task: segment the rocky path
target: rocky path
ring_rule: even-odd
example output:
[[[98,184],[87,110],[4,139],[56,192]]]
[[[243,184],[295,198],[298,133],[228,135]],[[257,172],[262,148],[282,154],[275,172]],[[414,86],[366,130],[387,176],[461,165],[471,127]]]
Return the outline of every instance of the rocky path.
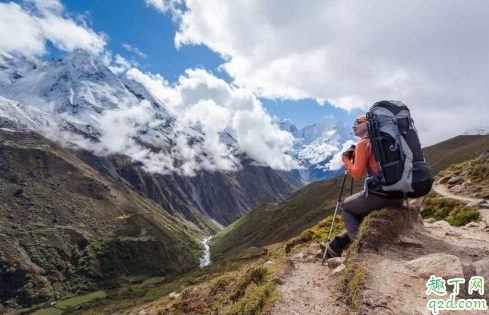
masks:
[[[456,195],[449,191],[447,186],[446,186],[442,184],[435,183],[432,188],[434,191],[441,195],[445,197],[459,200],[465,202],[469,203],[478,201],[479,199],[464,196]]]
[[[489,227],[489,202],[486,200],[457,195],[450,192],[447,186],[442,184],[435,183],[433,186],[433,190],[439,194],[445,197],[459,200],[466,203],[470,206],[474,206],[474,208],[478,209],[480,213],[480,218],[482,223]]]
[[[340,295],[339,289],[340,281],[340,275],[331,273],[334,270],[326,265],[322,266],[320,261],[314,258],[314,255],[319,248],[314,245],[305,251],[294,255],[287,262],[288,266],[282,280],[283,282],[278,288],[280,296],[273,304],[269,314],[272,315],[326,315],[349,314],[351,313],[345,305],[337,300]]]
[[[443,297],[426,295],[426,284],[431,275],[447,280],[453,278],[465,278],[466,284],[461,287],[461,292],[457,299],[464,298],[483,298],[489,301],[489,234],[485,230],[485,225],[481,223],[475,223],[462,227],[453,227],[445,221],[424,220],[423,224],[417,223],[415,227],[404,232],[397,237],[394,243],[383,247],[376,251],[367,252],[362,255],[368,271],[365,281],[366,287],[363,293],[363,301],[368,306],[366,314],[432,314],[427,305],[429,300],[434,298],[447,300],[453,288],[447,285],[447,296]],[[483,276],[486,280],[484,297],[476,294],[469,296],[467,290],[469,281],[472,276]],[[443,310],[438,314],[486,314],[485,311],[449,311]]]

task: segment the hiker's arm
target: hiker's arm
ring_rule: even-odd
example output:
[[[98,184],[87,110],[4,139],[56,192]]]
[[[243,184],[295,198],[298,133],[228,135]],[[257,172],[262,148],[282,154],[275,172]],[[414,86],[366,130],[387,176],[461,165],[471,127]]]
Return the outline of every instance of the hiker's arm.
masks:
[[[359,142],[357,146],[356,146],[354,158],[354,164],[348,157],[344,156],[342,158],[343,163],[344,163],[346,168],[349,173],[355,180],[359,180],[365,172],[367,167],[367,157],[366,144],[363,142]]]

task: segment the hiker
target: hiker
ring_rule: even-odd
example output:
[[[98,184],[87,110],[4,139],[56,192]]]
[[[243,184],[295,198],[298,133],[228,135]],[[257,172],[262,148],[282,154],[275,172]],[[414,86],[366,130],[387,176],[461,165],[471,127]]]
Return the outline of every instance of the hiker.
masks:
[[[330,243],[321,243],[321,250],[327,250],[326,257],[330,258],[341,256],[342,251],[357,237],[359,227],[363,218],[371,212],[375,210],[390,206],[400,207],[403,203],[402,194],[397,191],[393,192],[377,191],[368,193],[364,190],[345,199],[340,205],[340,213],[347,230],[337,235]],[[367,170],[369,176],[378,175],[378,168],[376,160],[374,156],[367,129],[367,118],[365,114],[357,117],[352,128],[355,135],[361,139],[355,147],[351,147],[342,154],[342,160],[348,172],[354,180],[359,180]],[[351,161],[354,156],[353,162]]]

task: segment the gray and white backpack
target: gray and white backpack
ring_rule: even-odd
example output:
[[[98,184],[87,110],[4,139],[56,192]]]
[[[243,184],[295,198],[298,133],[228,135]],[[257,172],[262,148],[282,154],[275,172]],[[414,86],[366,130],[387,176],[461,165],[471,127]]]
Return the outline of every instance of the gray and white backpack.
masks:
[[[399,101],[382,101],[374,104],[367,114],[367,129],[379,172],[377,176],[370,171],[366,184],[367,191],[399,192],[406,198],[415,198],[426,195],[431,189],[434,180],[429,167],[423,156],[420,141],[408,108],[405,104]]]

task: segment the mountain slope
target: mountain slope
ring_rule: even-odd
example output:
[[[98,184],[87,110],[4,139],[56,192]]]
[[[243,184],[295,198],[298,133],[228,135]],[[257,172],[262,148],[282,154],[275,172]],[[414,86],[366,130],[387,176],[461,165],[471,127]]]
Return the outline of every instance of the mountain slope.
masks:
[[[143,86],[135,81],[118,77],[102,64],[84,51],[78,50],[65,58],[46,61],[37,58],[17,57],[0,54],[0,124],[0,128],[33,130],[68,147],[83,148],[88,151],[79,151],[78,156],[102,173],[127,183],[142,195],[156,202],[170,214],[178,213],[184,215],[186,219],[196,223],[196,211],[221,225],[229,224],[263,202],[274,202],[290,196],[295,190],[304,184],[290,172],[276,171],[268,167],[257,166],[241,152],[230,135],[222,134],[225,143],[241,160],[242,167],[235,172],[201,170],[193,177],[185,176],[179,168],[209,160],[209,154],[203,144],[205,135],[194,129],[180,125],[176,126],[176,117]],[[195,157],[189,151],[199,152]],[[189,161],[185,160],[187,155],[191,156]],[[142,114],[147,120],[139,119]]]
[[[197,225],[189,222],[179,215],[170,215],[158,205],[140,196],[127,185],[100,174],[77,157],[73,151],[67,150],[32,132],[25,133],[0,131],[0,193],[2,201],[0,205],[0,295],[2,304],[13,306],[17,304],[27,306],[51,299],[82,292],[137,276],[166,275],[184,272],[198,266],[198,258],[203,251],[199,239],[203,233],[212,234],[217,228],[203,216],[195,212]]]
[[[218,259],[224,255],[231,255],[251,246],[263,246],[285,240],[300,233],[315,224],[321,219],[333,213],[342,180],[342,175],[330,180],[314,182],[297,191],[292,197],[281,203],[269,204],[262,205],[228,227],[211,240],[211,252],[214,258]],[[489,149],[489,136],[458,136],[435,145],[422,149],[434,175],[452,164],[461,162],[479,155]],[[354,193],[363,189],[363,180],[355,181]],[[349,187],[350,179],[348,179],[344,192],[343,199],[349,194]]]

